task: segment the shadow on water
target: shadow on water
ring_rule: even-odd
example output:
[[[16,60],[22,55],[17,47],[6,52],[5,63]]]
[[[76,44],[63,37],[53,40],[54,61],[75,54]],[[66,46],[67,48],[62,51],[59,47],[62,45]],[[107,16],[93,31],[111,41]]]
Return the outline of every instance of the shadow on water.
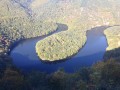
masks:
[[[101,57],[103,56],[103,52],[101,52],[91,55],[80,57],[75,57],[73,60],[72,58],[65,62],[66,61],[61,61],[58,63],[59,62],[49,63],[45,63],[45,62],[43,63],[37,59],[34,58],[34,60],[30,60],[29,55],[28,57],[17,53],[15,53],[13,54],[17,57],[13,59],[15,59],[17,60],[14,60],[14,64],[24,72],[29,72],[33,70],[34,71],[39,71],[43,72],[50,73],[54,72],[61,68],[64,68],[65,71],[71,73],[72,73],[79,70],[80,68],[84,67],[88,67],[96,63],[97,62],[101,61],[101,59],[100,59],[96,61],[95,57],[96,58],[99,58],[101,55]],[[18,59],[19,58],[21,59]]]
[[[36,40],[34,41],[38,40],[36,41],[41,40],[53,34],[58,33],[62,31],[64,31],[68,30],[68,26],[64,24],[57,23],[58,27],[57,30],[47,35],[40,36],[26,39],[24,38],[20,38],[20,40],[15,41],[14,44],[10,45],[10,48],[9,46],[10,52],[9,50],[8,55],[10,55],[13,49],[19,45],[21,43],[23,43],[27,41],[28,39],[28,41],[32,41]]]
[[[99,26],[101,27],[97,27],[90,29],[92,30],[87,31],[87,41],[84,47],[75,55],[74,56],[67,59],[62,60],[54,62],[50,62],[46,61],[44,62],[38,58],[37,54],[36,53],[35,48],[36,42],[42,39],[44,39],[40,37],[31,39],[29,39],[19,43],[19,45],[18,45],[13,49],[11,53],[11,57],[13,58],[13,63],[19,68],[23,71],[27,72],[33,70],[39,70],[43,72],[51,73],[54,72],[60,68],[64,68],[65,71],[71,73],[76,71],[83,67],[88,67],[99,61],[103,60],[103,57],[107,47],[107,41],[105,36],[103,32],[106,29],[110,27],[111,26]],[[60,24],[58,29],[57,32],[66,30],[69,28],[65,25],[66,26],[62,26],[65,24]],[[44,38],[47,37],[46,35]]]
[[[96,27],[91,29],[92,29],[87,31],[87,41],[83,48],[79,50],[79,52],[76,54],[72,56],[67,58],[67,59],[62,59],[62,60],[53,61],[52,62],[47,60],[44,60],[45,61],[41,60],[41,62],[43,62],[43,63],[56,64],[61,62],[63,62],[67,60],[69,60],[75,56],[75,57],[78,57],[81,56],[83,53],[85,56],[87,53],[90,53],[91,54],[91,51],[93,51],[95,49],[95,47],[92,47],[90,48],[90,46],[92,42],[91,41],[99,39],[100,35],[102,36],[105,37],[104,33],[103,33],[105,29],[109,28],[109,27],[111,27],[111,26],[100,26],[100,27]],[[107,41],[101,44],[104,44],[106,47],[107,48],[107,45],[106,44]],[[88,52],[88,48],[89,50],[91,49],[91,51]],[[98,49],[100,51],[101,48]],[[105,39],[105,38],[102,38]],[[91,39],[93,39],[91,40]],[[99,35],[99,36],[98,35]],[[93,44],[92,45],[93,45]],[[90,48],[90,49],[89,48]],[[97,52],[96,52],[97,53]]]

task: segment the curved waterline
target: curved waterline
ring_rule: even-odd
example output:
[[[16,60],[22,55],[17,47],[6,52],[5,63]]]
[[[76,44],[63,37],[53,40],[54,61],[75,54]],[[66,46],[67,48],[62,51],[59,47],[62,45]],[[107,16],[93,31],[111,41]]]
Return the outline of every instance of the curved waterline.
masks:
[[[28,39],[23,38],[19,40],[14,42],[13,44],[9,46],[9,50],[8,53],[10,56],[10,54],[14,48],[18,46],[20,42],[21,43],[22,43],[28,40],[37,40],[38,41],[43,39],[53,34],[57,33],[68,30],[68,26],[64,24],[57,23],[58,27],[56,28],[58,29],[53,32],[47,35],[40,36],[32,38],[26,38]]]
[[[60,68],[65,68],[63,69],[67,72],[74,72],[78,70],[82,67],[86,67],[90,66],[95,63],[99,61],[103,60],[103,57],[107,47],[107,43],[106,38],[103,32],[105,29],[109,27],[110,26],[100,26],[102,27],[97,27],[90,29],[92,30],[87,31],[87,41],[84,47],[74,56],[70,58],[66,59],[62,61],[52,62],[54,63],[48,62],[43,63],[41,59],[40,61],[35,51],[35,45],[38,40],[40,40],[39,38],[31,39],[21,42],[20,43],[11,53],[11,57],[13,58],[13,63],[19,68],[23,71],[27,72],[33,70],[39,70],[45,72],[50,73],[54,72]],[[25,51],[26,50],[28,51]]]

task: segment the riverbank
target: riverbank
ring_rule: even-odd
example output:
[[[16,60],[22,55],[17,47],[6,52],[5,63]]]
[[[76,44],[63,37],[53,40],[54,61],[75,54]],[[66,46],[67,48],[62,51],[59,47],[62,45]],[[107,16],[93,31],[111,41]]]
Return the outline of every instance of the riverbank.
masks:
[[[79,32],[80,30],[78,32],[76,31],[69,31],[69,30],[66,32],[65,32],[57,34],[54,35],[44,39],[44,40],[39,41],[36,45],[36,51],[39,57],[40,58],[44,61],[49,61],[53,62],[66,59],[71,57],[77,54],[80,50],[82,48],[85,46],[85,43],[87,39],[86,40],[86,35],[82,34],[84,33]],[[96,29],[96,30],[100,28],[101,29],[100,32],[101,33],[107,28],[110,26],[100,26],[102,27],[97,27],[90,29],[92,30]],[[70,34],[68,34],[68,32],[72,33]],[[88,31],[90,31],[89,29]],[[64,35],[65,33],[65,37]]]
[[[71,57],[66,58],[68,59],[53,61],[46,61],[42,60],[37,56],[35,48],[37,42],[44,39],[37,38],[29,39],[19,43],[14,49],[11,53],[11,57],[13,58],[13,62],[15,66],[16,66],[21,70],[24,72],[28,72],[32,70],[37,71],[35,70],[39,71],[39,70],[43,72],[51,73],[56,71],[60,68],[64,68],[65,71],[70,73],[74,73],[77,69],[78,70],[83,67],[89,67],[93,65],[95,63],[103,60],[103,57],[107,47],[107,43],[106,38],[103,33],[104,29],[108,28],[104,26],[100,26],[102,27],[97,27],[90,29],[92,30],[87,31],[87,40],[85,45],[84,43],[84,47],[83,47],[79,50],[77,54],[73,55],[71,55]],[[60,47],[59,50],[61,50]]]
[[[1,24],[0,25],[1,29],[0,27],[0,38],[1,42],[0,43],[1,47],[5,48],[4,49],[4,52],[8,53],[9,52],[10,52],[11,47],[15,46],[13,44],[25,39],[36,37],[41,36],[48,35],[56,31],[58,27],[56,23],[48,22],[40,22],[42,21],[35,22],[37,21],[33,22],[30,21],[26,18],[16,18],[12,19],[8,18],[9,19],[0,20]]]
[[[21,42],[26,41],[24,40],[34,39],[32,38],[36,39],[39,38],[40,40],[46,37],[59,32],[63,31],[68,29],[67,25],[62,24],[58,23],[57,22],[57,26],[56,30],[46,35],[39,36],[35,37],[28,38],[24,38],[14,42],[14,43],[10,45],[8,51],[7,51],[9,55],[13,49]],[[64,29],[61,29],[62,28]]]
[[[108,46],[106,50],[107,52],[105,54],[104,58],[107,59],[111,58],[113,58],[111,57],[116,58],[114,57],[119,58],[120,54],[119,52],[120,50],[119,51],[120,45],[120,26],[118,25],[119,26],[114,26],[109,28],[104,31],[105,34],[107,38],[108,44]]]

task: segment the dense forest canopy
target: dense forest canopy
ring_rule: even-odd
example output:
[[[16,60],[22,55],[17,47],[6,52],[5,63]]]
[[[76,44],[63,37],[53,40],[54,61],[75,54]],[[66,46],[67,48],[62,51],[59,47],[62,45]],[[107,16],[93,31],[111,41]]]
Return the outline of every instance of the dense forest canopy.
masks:
[[[120,90],[120,39],[120,26],[119,28],[120,20],[120,0],[0,0],[0,90],[58,90],[114,90]],[[12,58],[7,54],[10,50],[10,46],[14,44],[17,41],[21,40],[50,34],[57,30],[58,26],[57,23],[65,24],[69,27],[67,31],[62,31],[58,33],[52,35],[40,41],[36,45],[36,51],[41,59],[46,60],[50,60],[50,61],[62,59],[72,56],[78,52],[86,42],[86,31],[98,26],[112,26],[104,32],[107,38],[109,46],[105,54],[104,58],[105,60],[97,63],[91,67],[87,68],[83,68],[79,71],[75,73],[71,74],[66,73],[63,69],[59,70],[51,74],[49,74],[38,72],[33,72],[28,74],[24,74],[19,70],[12,64]],[[60,47],[62,49],[56,52]],[[115,27],[114,25],[119,25]]]
[[[68,31],[64,32],[59,33],[61,34],[56,34],[50,37],[49,37],[43,41],[40,41],[39,44],[37,44],[36,48],[38,55],[41,59],[47,59],[47,60],[51,58],[52,61],[56,59],[63,59],[70,56],[74,54],[85,44],[86,40],[86,31],[93,27],[108,25],[119,25],[119,13],[120,11],[115,7],[119,7],[118,1],[114,1],[114,5],[112,1],[104,0],[59,0],[51,1],[49,0],[49,3],[45,3],[45,4],[37,8],[32,9],[35,14],[35,19],[43,18],[59,22],[64,23],[69,26]],[[77,40],[75,41],[76,43],[83,42],[80,44],[73,45],[73,47],[74,49],[70,50],[71,47],[66,46],[71,43],[70,42],[69,40],[67,43],[67,37],[66,33],[67,33],[69,37],[69,33],[72,33],[72,30],[74,33],[72,34],[77,33],[76,36],[76,37],[80,37],[79,38],[78,42]],[[67,54],[59,56],[61,54],[61,50],[56,56],[56,48],[60,48],[59,47],[63,48],[63,51]],[[66,41],[66,43],[61,46],[61,43],[59,43],[60,38],[64,38],[63,41]],[[74,34],[71,38],[75,40],[75,35]],[[49,43],[49,41],[52,41],[52,47]],[[48,50],[48,48],[44,49],[46,47],[47,47],[50,46]],[[46,44],[43,48],[42,46],[46,43]],[[77,32],[79,31],[81,34],[81,35]],[[55,40],[52,40],[52,38],[55,38]],[[45,11],[45,13],[40,11]],[[66,35],[66,38],[63,37]],[[75,49],[77,47],[79,48]],[[44,58],[47,57],[49,58]],[[50,50],[50,54],[49,52]],[[83,38],[80,38],[81,37]],[[55,43],[57,44],[54,44]],[[60,58],[57,58],[58,57]]]

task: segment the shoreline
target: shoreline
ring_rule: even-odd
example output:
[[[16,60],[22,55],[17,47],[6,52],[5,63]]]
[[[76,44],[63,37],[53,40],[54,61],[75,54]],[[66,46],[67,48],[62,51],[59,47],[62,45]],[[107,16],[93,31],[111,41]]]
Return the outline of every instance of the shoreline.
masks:
[[[90,29],[86,31],[86,38],[85,42],[82,46],[77,52],[70,56],[68,56],[62,59],[54,60],[42,60],[42,57],[41,59],[37,52],[36,50],[36,53],[38,57],[42,62],[49,63],[55,63],[61,61],[59,62],[63,62],[73,57],[78,54],[81,50],[82,49],[84,48],[88,40],[88,33],[93,29],[99,28],[103,27],[103,28],[100,32],[102,31],[102,35],[103,34],[105,38],[107,43],[108,43],[107,40],[106,35],[105,37],[104,31],[105,30],[111,26],[98,26],[100,27],[95,27]],[[104,28],[105,28],[106,29],[104,29]],[[108,44],[107,45],[108,47]],[[104,57],[103,58],[104,60]]]
[[[18,40],[14,42],[8,48],[7,54],[10,56],[10,54],[12,52],[12,50],[14,50],[15,47],[21,42],[26,40],[29,40],[30,39],[40,38],[40,39],[43,39],[51,35],[53,35],[54,33],[58,33],[64,30],[59,30],[59,25],[62,25],[62,24],[59,23],[56,23],[58,25],[57,29],[52,32],[50,32],[49,34],[35,37],[37,37],[26,38],[25,37],[23,39]],[[67,28],[68,28],[68,26],[64,24],[63,25],[67,26]],[[67,29],[68,30],[68,29]]]

